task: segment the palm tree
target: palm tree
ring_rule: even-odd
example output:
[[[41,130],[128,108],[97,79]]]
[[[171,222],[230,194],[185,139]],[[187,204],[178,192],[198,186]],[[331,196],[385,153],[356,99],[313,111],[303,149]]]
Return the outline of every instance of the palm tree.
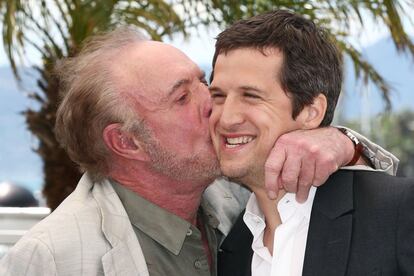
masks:
[[[42,64],[34,67],[39,73],[38,84],[39,90],[29,95],[42,106],[37,110],[26,110],[25,115],[29,129],[39,140],[38,153],[44,161],[45,186],[43,192],[47,200],[47,204],[53,209],[73,190],[80,176],[79,171],[59,146],[54,136],[53,128],[58,100],[59,83],[53,74],[53,66],[58,59],[76,54],[87,37],[121,24],[133,24],[139,26],[153,39],[160,40],[175,33],[186,35],[189,28],[205,25],[215,25],[223,28],[238,19],[248,17],[258,13],[277,8],[285,8],[303,14],[328,29],[343,54],[350,57],[354,65],[357,77],[372,82],[380,88],[384,99],[389,106],[389,96],[390,86],[362,55],[360,51],[348,40],[351,30],[351,22],[359,22],[362,27],[368,18],[385,25],[391,36],[397,49],[414,57],[414,46],[406,32],[403,19],[408,17],[406,11],[414,7],[412,0],[393,1],[389,0],[344,1],[318,0],[313,1],[297,0],[282,0],[274,1],[256,0],[228,1],[212,0],[177,0],[173,1],[153,0],[138,1],[126,0],[17,0],[0,0],[0,19],[3,24],[3,44],[15,76],[19,81],[21,73],[16,60],[25,58],[25,50],[29,47],[36,50],[42,56]]]

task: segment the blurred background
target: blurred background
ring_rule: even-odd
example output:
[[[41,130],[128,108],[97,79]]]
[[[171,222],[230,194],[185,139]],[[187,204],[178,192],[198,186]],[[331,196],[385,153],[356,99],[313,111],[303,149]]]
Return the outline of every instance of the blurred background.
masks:
[[[59,59],[76,54],[87,37],[121,24],[137,24],[150,38],[171,43],[185,52],[209,74],[211,60],[214,50],[215,36],[227,25],[238,19],[277,8],[289,9],[302,14],[328,29],[344,57],[345,74],[344,91],[337,110],[335,124],[348,126],[360,132],[395,154],[401,161],[398,174],[408,176],[414,176],[414,25],[413,20],[414,0],[389,1],[381,0],[357,1],[267,1],[263,0],[225,1],[216,0],[198,1],[178,1],[148,0],[144,1],[84,0],[0,0],[0,28],[3,34],[0,49],[0,196],[10,196],[15,189],[25,190],[26,194],[18,205],[22,207],[34,197],[34,206],[48,206],[53,210],[74,188],[80,176],[76,167],[59,147],[54,137],[53,130],[59,85],[52,71],[54,63]]]

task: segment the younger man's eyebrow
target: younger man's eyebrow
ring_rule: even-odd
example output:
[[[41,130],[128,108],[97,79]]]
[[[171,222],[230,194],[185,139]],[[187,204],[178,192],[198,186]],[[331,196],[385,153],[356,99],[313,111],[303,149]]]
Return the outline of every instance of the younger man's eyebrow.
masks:
[[[259,93],[263,93],[264,91],[256,86],[244,85],[237,88],[240,90],[246,91],[244,90],[254,91]],[[219,87],[215,86],[210,86],[209,88],[210,92],[222,92],[222,91]]]
[[[241,90],[248,90],[257,92],[262,93],[263,93],[263,90],[255,86],[245,85],[238,88]]]
[[[216,86],[209,86],[209,88],[208,88],[211,94],[211,92],[221,92],[223,91],[218,87]]]

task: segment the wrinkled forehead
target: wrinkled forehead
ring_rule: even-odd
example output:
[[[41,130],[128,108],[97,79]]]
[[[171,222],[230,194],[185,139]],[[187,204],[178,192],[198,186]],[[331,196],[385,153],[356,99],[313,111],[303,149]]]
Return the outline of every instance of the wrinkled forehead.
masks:
[[[170,77],[173,77],[175,72],[181,73],[185,73],[186,69],[188,71],[197,69],[197,65],[192,62],[185,54],[178,49],[170,45],[161,42],[151,41],[147,41],[128,45],[116,58],[114,68],[116,74],[123,76],[127,79],[132,78],[132,79],[137,78],[142,80],[146,80],[147,83],[152,83],[152,80],[156,80],[156,83],[162,82],[162,80],[166,80]]]
[[[199,74],[200,68],[182,52],[173,46],[161,42],[151,41],[145,41],[129,45],[118,54],[114,59],[111,72],[117,85],[122,90],[133,91],[147,97],[161,97],[178,81],[182,79],[187,79]]]

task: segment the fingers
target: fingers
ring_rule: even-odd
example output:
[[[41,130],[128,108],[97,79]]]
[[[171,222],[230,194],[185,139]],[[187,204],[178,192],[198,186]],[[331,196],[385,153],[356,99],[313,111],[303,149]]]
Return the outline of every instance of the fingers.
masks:
[[[323,184],[324,184],[331,174],[338,170],[339,167],[334,157],[328,154],[324,154],[326,155],[320,156],[318,157],[315,166],[315,173],[313,183],[314,186],[319,186]]]
[[[302,203],[306,201],[308,197],[309,191],[314,181],[315,169],[315,160],[312,158],[310,158],[302,162],[301,170],[298,182],[298,186],[297,190],[296,197],[297,202]]]
[[[293,131],[280,136],[270,154],[265,166],[265,184],[270,199],[275,199],[279,188],[282,188],[289,192],[297,193],[296,197],[298,202],[302,202],[306,201],[311,185],[315,186],[319,186],[326,182],[327,178],[338,169],[341,163],[343,152],[343,146],[338,146],[335,138],[328,135],[331,131],[329,128],[304,131]]]
[[[277,147],[274,147],[265,163],[265,186],[267,190],[270,199],[276,199],[278,194],[280,177],[284,162],[285,162],[286,154],[285,150]]]
[[[302,160],[302,155],[298,154],[289,154],[287,156],[283,166],[282,174],[281,175],[281,179],[284,189],[288,192],[294,193],[297,192],[298,181],[301,169]]]

